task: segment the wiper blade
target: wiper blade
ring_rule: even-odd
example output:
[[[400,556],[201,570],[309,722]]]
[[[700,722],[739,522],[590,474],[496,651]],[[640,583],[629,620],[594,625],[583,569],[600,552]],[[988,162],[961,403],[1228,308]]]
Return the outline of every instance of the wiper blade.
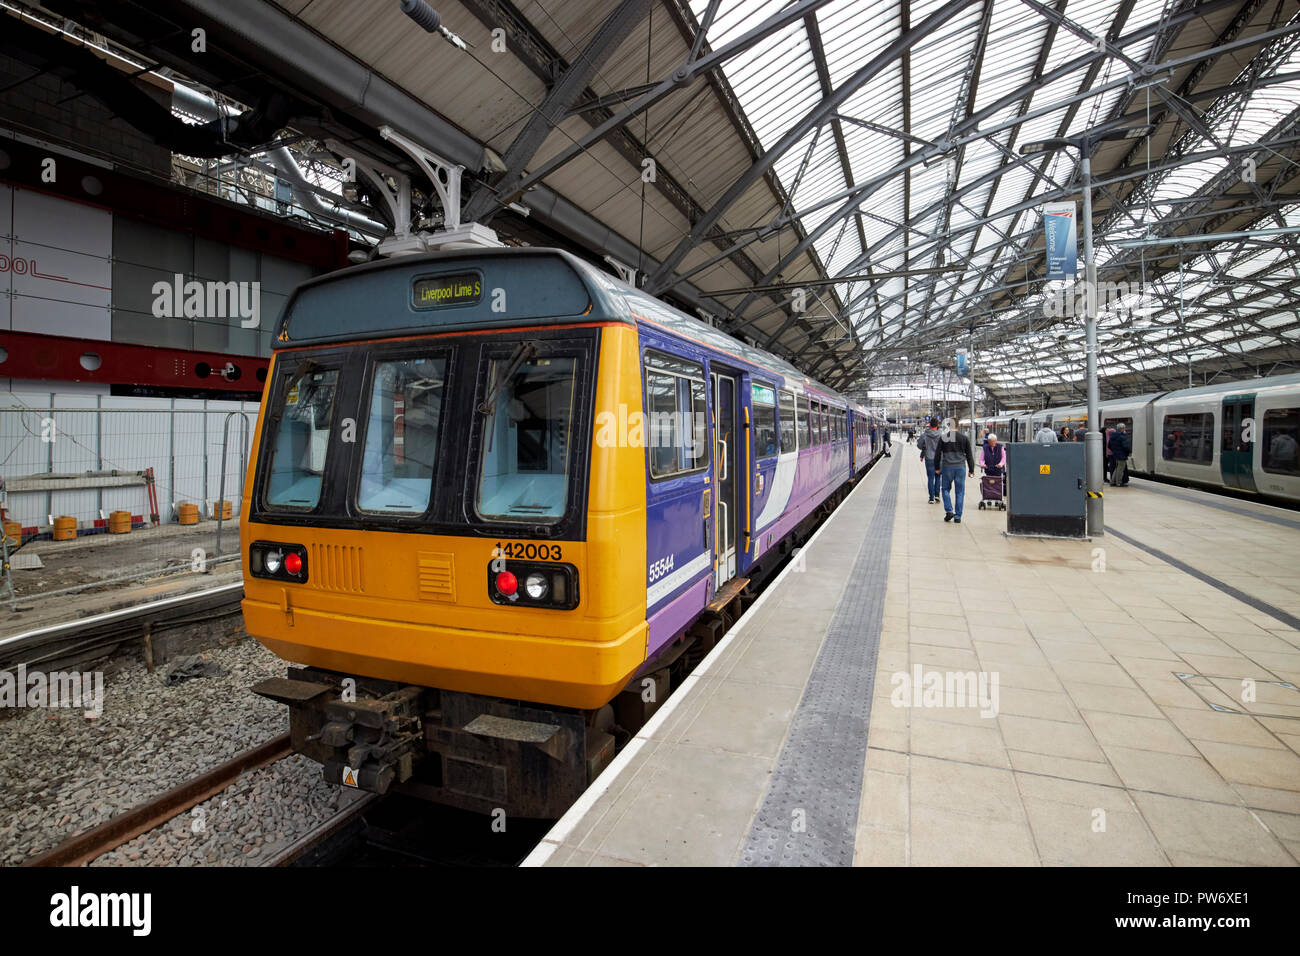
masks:
[[[286,386],[286,393],[296,385],[307,375],[319,368],[319,364],[314,359],[305,359],[299,366]]]
[[[301,363],[284,387],[283,394],[287,396],[302,379],[312,372],[320,368],[319,364],[313,359],[308,358]],[[287,410],[287,405],[282,403],[271,410],[270,421],[277,425]]]
[[[509,358],[509,364],[505,373],[494,380],[484,401],[480,403],[477,409],[480,414],[486,416],[492,413],[499,394],[504,384],[512,378],[524,361],[534,356],[537,352],[536,342],[520,342]]]

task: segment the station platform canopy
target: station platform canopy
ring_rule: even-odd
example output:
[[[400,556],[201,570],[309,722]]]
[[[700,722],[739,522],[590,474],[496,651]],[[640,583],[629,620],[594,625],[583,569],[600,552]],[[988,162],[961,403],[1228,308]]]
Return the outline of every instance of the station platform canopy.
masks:
[[[219,100],[245,120],[278,117],[299,155],[335,168],[353,151],[412,176],[418,221],[437,226],[451,210],[385,128],[464,169],[454,220],[490,224],[508,243],[559,244],[614,263],[643,287],[841,388],[861,391],[954,366],[957,347],[971,349],[979,388],[999,403],[1080,396],[1084,377],[1083,317],[1069,305],[1076,289],[1045,278],[1043,204],[1081,199],[1082,163],[1078,144],[1034,150],[1032,144],[1089,136],[1100,303],[1100,367],[1103,396],[1148,392],[1214,376],[1249,377],[1300,363],[1294,300],[1300,275],[1294,244],[1300,227],[1300,6],[1278,0],[439,0],[439,27],[429,33],[394,0],[181,0],[162,9],[121,0],[47,0],[45,6],[84,31],[133,51],[162,74]],[[336,191],[332,206],[392,227],[373,188],[316,177],[314,188]],[[234,140],[231,150],[261,156],[269,144]],[[206,47],[195,52],[195,28],[205,30]]]

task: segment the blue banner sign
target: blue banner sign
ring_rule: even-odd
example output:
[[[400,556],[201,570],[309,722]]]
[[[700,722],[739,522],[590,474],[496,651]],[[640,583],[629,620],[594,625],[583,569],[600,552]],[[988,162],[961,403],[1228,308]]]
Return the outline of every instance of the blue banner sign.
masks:
[[[968,369],[967,354],[965,350],[958,350],[956,354],[956,364],[957,372],[960,377],[966,377],[968,374]]]
[[[1044,212],[1047,264],[1046,279],[1074,279],[1077,274],[1076,206],[1074,202],[1045,203]]]

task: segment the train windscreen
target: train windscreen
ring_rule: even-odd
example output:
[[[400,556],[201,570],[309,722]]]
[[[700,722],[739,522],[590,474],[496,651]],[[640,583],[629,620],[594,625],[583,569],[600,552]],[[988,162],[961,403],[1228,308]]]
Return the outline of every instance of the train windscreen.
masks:
[[[575,359],[556,356],[521,362],[516,359],[492,359],[488,373],[488,394],[481,411],[486,415],[483,450],[476,503],[478,513],[482,518],[549,522],[557,520],[564,514],[568,495],[569,438],[572,431],[575,383]]]
[[[420,514],[428,508],[437,456],[446,362],[442,357],[419,357],[377,362],[371,386],[357,503],[359,510],[369,512]]]
[[[282,509],[313,510],[319,501],[333,419],[338,369],[321,369],[308,362],[302,370],[294,373],[283,392],[283,404],[273,425],[272,448],[266,496],[268,504]]]

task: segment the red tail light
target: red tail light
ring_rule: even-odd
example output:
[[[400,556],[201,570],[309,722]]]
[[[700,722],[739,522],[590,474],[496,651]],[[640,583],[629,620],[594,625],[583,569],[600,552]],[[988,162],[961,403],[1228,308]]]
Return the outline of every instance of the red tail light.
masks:
[[[291,552],[285,556],[284,563],[284,567],[287,572],[292,575],[299,575],[302,569],[302,559],[297,553]]]
[[[503,571],[498,573],[495,583],[498,591],[502,594],[508,596],[516,594],[518,589],[518,582],[516,577],[511,571]]]

